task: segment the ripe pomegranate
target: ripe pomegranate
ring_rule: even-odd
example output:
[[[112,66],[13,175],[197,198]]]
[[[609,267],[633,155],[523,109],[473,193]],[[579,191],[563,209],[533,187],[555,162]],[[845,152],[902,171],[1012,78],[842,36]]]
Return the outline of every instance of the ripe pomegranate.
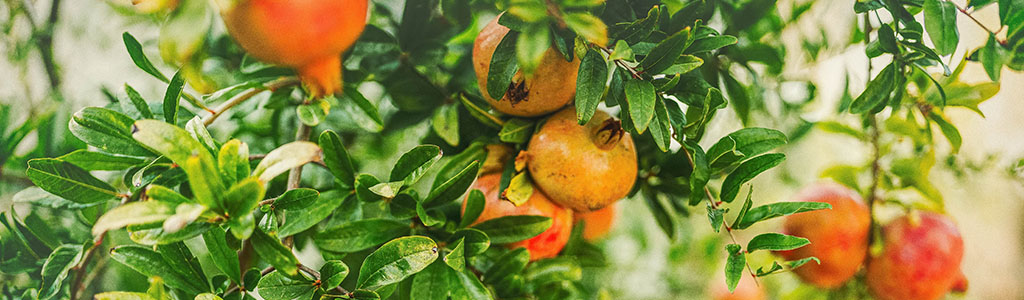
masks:
[[[530,252],[531,260],[554,257],[562,250],[569,240],[572,228],[572,211],[559,206],[549,201],[548,197],[536,188],[529,199],[520,206],[516,206],[511,202],[500,198],[499,191],[501,172],[485,174],[478,178],[471,188],[480,190],[484,193],[486,201],[484,209],[474,224],[504,216],[515,215],[539,215],[548,217],[552,219],[552,225],[544,232],[532,238],[507,245],[510,249],[524,247]],[[465,211],[465,201],[461,211]]]
[[[763,289],[754,282],[749,273],[744,272],[737,286],[733,292],[730,292],[723,276],[716,276],[714,280],[711,284],[710,293],[711,299],[718,300],[760,300],[767,299],[766,295]]]
[[[222,14],[229,32],[244,49],[255,58],[268,62],[296,68],[302,80],[313,97],[318,97],[340,91],[341,87],[341,53],[351,46],[357,39],[365,26],[368,5],[367,0],[239,0],[231,7],[222,7]]]
[[[960,276],[960,263],[962,259],[964,247],[962,238],[955,224],[945,216],[930,212],[921,212],[916,216],[904,216],[883,227],[884,252],[877,257],[872,257],[867,266],[866,282],[873,295],[879,300],[896,300],[939,299],[954,287]]]
[[[580,212],[574,214],[574,222],[578,222],[582,221],[584,226],[583,233],[584,240],[595,241],[604,237],[611,229],[616,216],[616,207],[614,204],[598,210],[590,212]]]
[[[499,100],[494,99],[487,93],[487,78],[493,53],[500,42],[510,29],[498,23],[499,16],[492,21],[481,30],[474,43],[472,60],[479,87],[484,97],[496,110],[510,115],[521,116],[537,116],[547,114],[563,107],[574,98],[577,76],[580,60],[574,57],[571,62],[565,60],[564,56],[554,48],[550,48],[545,52],[541,61],[533,73],[528,76],[521,72],[517,72],[503,98]]]
[[[620,122],[602,111],[597,111],[586,125],[578,125],[574,107],[570,106],[551,116],[532,137],[526,151],[526,163],[535,184],[549,196],[554,202],[577,211],[585,212],[601,209],[626,196],[632,188],[637,176],[637,162],[636,151],[630,135],[621,128]]]
[[[807,238],[811,244],[793,250],[776,252],[788,260],[794,260],[812,256],[820,258],[821,264],[809,263],[793,271],[805,282],[826,289],[836,288],[854,276],[863,262],[867,252],[871,216],[868,208],[856,192],[840,185],[832,183],[812,185],[802,190],[796,197],[795,201],[824,202],[832,204],[832,209],[807,212],[795,214],[786,217],[783,231],[787,234]]]

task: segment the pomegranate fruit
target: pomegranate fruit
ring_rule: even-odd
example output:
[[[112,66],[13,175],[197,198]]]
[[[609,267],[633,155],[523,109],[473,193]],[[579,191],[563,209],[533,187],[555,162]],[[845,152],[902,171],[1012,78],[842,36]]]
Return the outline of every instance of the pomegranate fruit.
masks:
[[[231,7],[222,7],[222,14],[228,31],[249,54],[258,59],[268,62],[295,68],[312,97],[319,97],[340,91],[342,83],[341,76],[341,53],[351,46],[357,39],[365,26],[368,6],[367,0],[239,0]]]
[[[616,207],[614,204],[598,210],[590,212],[580,212],[574,214],[574,219],[577,223],[581,221],[583,222],[583,236],[585,240],[594,241],[601,239],[610,231],[614,222],[616,215]]]
[[[510,29],[498,23],[499,16],[484,27],[475,40],[472,55],[473,66],[477,77],[478,85],[484,98],[497,110],[503,113],[516,116],[539,116],[555,111],[565,106],[574,98],[577,76],[580,60],[574,57],[572,61],[566,61],[563,55],[554,48],[549,48],[544,54],[536,70],[528,76],[520,72],[516,73],[503,98],[497,99],[491,98],[487,91],[487,78],[493,53],[504,36],[509,33]]]
[[[577,211],[586,212],[601,209],[626,196],[632,188],[638,172],[636,152],[631,136],[621,128],[620,122],[604,112],[598,110],[586,125],[578,125],[574,106],[570,106],[552,115],[533,135],[526,150],[526,165],[535,184],[556,203]]]
[[[946,216],[930,212],[921,212],[916,216],[905,216],[890,223],[883,228],[884,251],[878,256],[871,258],[867,265],[866,282],[873,295],[879,300],[924,300],[939,299],[953,288],[960,278],[960,268],[964,247],[962,238],[955,224]]]
[[[500,198],[500,186],[501,172],[482,175],[478,178],[471,188],[480,190],[484,193],[486,201],[483,212],[473,224],[509,215],[538,215],[552,218],[552,225],[544,232],[534,237],[506,245],[511,249],[525,247],[530,253],[531,261],[556,256],[564,247],[568,241],[572,230],[573,212],[553,203],[539,190],[535,189],[529,199],[518,207],[511,202]],[[464,200],[462,209],[464,213],[466,204]]]
[[[820,258],[821,264],[809,263],[793,271],[805,282],[826,289],[836,288],[854,276],[862,264],[867,252],[871,218],[869,210],[859,195],[855,191],[837,184],[831,183],[812,185],[802,190],[796,197],[795,201],[824,202],[832,205],[831,209],[799,213],[787,216],[785,220],[783,232],[787,234],[807,238],[811,244],[793,250],[776,252],[788,260],[794,260],[812,256]]]

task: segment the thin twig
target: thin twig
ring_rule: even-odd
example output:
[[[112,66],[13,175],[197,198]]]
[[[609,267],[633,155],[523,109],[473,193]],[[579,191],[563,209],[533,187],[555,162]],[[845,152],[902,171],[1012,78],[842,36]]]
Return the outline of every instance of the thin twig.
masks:
[[[85,272],[91,259],[94,255],[95,249],[101,246],[106,235],[106,232],[102,232],[91,247],[87,249],[84,257],[80,263],[75,267],[76,271],[74,282],[70,288],[72,300],[78,299],[78,297],[84,288],[83,284],[83,280],[86,274]]]
[[[211,124],[225,112],[229,109],[247,100],[264,91],[273,91],[285,87],[298,84],[299,80],[294,77],[286,77],[268,83],[260,87],[251,88],[236,95],[224,103],[219,107],[213,110],[213,113],[204,121],[204,125],[208,126]]]
[[[639,72],[632,67],[626,64],[623,60],[619,59],[614,59],[614,63],[620,67],[627,70],[631,75],[635,79],[642,79]],[[613,52],[611,50],[605,47],[600,45],[592,44],[592,45],[597,47],[603,51],[610,56]]]
[[[993,31],[983,24],[966,10],[967,9],[952,1],[948,1],[956,7],[958,11],[965,15],[984,30],[994,36],[999,32],[997,31]],[[1005,40],[997,40],[1001,45],[1006,45],[1007,41]],[[1000,30],[1002,29],[1000,26]]]

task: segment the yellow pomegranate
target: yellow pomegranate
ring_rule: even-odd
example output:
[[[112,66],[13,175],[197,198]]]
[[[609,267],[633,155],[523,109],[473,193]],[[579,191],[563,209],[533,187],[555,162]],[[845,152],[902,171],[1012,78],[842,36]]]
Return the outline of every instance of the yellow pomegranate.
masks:
[[[487,91],[487,77],[493,53],[500,42],[510,29],[498,23],[499,16],[482,29],[474,43],[472,60],[477,79],[478,85],[485,99],[497,110],[503,113],[516,116],[537,116],[554,112],[568,104],[574,98],[578,69],[581,61],[574,57],[571,62],[565,60],[564,56],[552,47],[545,52],[541,61],[533,74],[526,76],[521,72],[517,72],[503,98],[499,100],[491,98]]]
[[[250,55],[263,61],[295,68],[312,96],[317,97],[341,91],[341,53],[351,46],[357,39],[365,26],[368,5],[367,0],[239,0],[222,8],[222,14],[229,32]]]
[[[574,106],[570,106],[552,115],[532,137],[526,151],[526,164],[534,183],[556,203],[577,211],[586,212],[601,209],[626,196],[632,188],[637,176],[637,162],[636,151],[630,135],[621,128],[620,122],[602,111],[597,111],[586,125],[578,125]]]

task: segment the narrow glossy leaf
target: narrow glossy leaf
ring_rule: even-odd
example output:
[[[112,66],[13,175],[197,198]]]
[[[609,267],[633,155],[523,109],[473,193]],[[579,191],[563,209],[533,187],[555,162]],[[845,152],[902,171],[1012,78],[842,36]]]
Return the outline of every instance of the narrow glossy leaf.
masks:
[[[646,17],[632,22],[622,30],[617,30],[614,38],[623,40],[631,45],[637,43],[648,37],[654,30],[658,23],[659,19],[658,8],[654,7],[649,10]]]
[[[136,142],[132,140],[132,124],[134,120],[123,114],[112,110],[95,107],[87,107],[75,113],[69,123],[69,130],[73,135],[89,145],[99,148],[105,152],[139,156],[148,156],[153,154],[141,146]]]
[[[261,181],[254,177],[249,177],[233,185],[223,196],[225,209],[229,217],[239,216],[251,214],[252,210],[256,208],[259,202],[264,199],[265,190],[264,185]]]
[[[609,56],[608,60],[616,60],[635,61],[635,55],[629,45],[629,43],[623,40],[618,40],[615,44],[614,48]],[[602,62],[604,61],[602,58]]]
[[[787,143],[787,138],[782,132],[773,129],[752,127],[738,130],[733,132],[722,138],[707,150],[707,157],[712,168],[717,169],[723,169],[743,160],[763,153]]]
[[[165,82],[168,82],[168,78],[159,71],[154,66],[145,55],[141,45],[136,38],[127,32],[124,32],[122,36],[125,45],[135,65],[147,73]]]
[[[431,264],[413,277],[411,287],[410,300],[446,300],[455,298],[450,298],[450,294],[454,293],[457,286],[455,271],[447,267],[442,263],[436,262]]]
[[[422,202],[426,205],[438,205],[448,203],[457,199],[466,193],[466,191],[473,183],[480,167],[479,161],[474,161],[464,168],[458,173],[432,189],[428,197]],[[441,179],[437,178],[435,181]]]
[[[124,170],[146,161],[140,158],[116,155],[99,152],[94,152],[82,149],[80,149],[59,157],[58,159],[68,162],[84,169],[92,171],[99,170],[107,171]]]
[[[300,121],[304,124],[311,127],[318,125],[325,119],[330,111],[331,104],[323,98],[307,103],[301,104],[296,107],[296,113]]]
[[[806,245],[810,244],[810,241],[804,238],[777,233],[765,233],[754,237],[750,241],[747,246],[747,252],[753,252],[759,250],[782,251],[796,249]]]
[[[706,194],[704,190],[707,183],[710,179],[710,170],[707,158],[702,148],[692,140],[688,140],[683,143],[683,147],[689,151],[692,162],[693,170],[689,178],[690,192],[689,205],[695,205],[705,198]],[[714,199],[707,199],[710,201],[714,201]]]
[[[474,95],[465,93],[460,93],[459,100],[470,114],[472,116],[480,122],[485,125],[492,128],[500,129],[502,121],[499,117],[488,111],[487,107],[489,107],[483,99]]]
[[[459,127],[459,105],[457,104],[445,105],[436,110],[431,121],[432,128],[436,134],[452,146],[457,146],[460,140]]]
[[[504,123],[498,135],[500,140],[507,143],[520,144],[527,142],[533,133],[535,122],[526,119],[512,118]]]
[[[696,39],[690,46],[686,48],[686,53],[694,54],[704,52],[715,50],[731,45],[737,44],[737,38],[729,35],[723,35],[721,36],[712,36]]]
[[[851,113],[859,114],[867,112],[884,103],[894,88],[894,84],[896,73],[896,69],[892,63],[884,69],[873,79],[868,84],[864,91],[852,103],[850,109]]]
[[[660,42],[641,60],[640,65],[643,69],[645,73],[652,74],[657,74],[671,66],[676,59],[683,53],[683,50],[687,48],[687,44],[690,36],[690,30],[687,28],[673,34]]]
[[[526,248],[521,247],[506,253],[499,257],[489,269],[484,273],[482,277],[485,283],[494,283],[510,275],[517,274],[523,271],[529,262],[530,254]]]
[[[339,260],[332,260],[324,262],[326,263],[320,268],[321,280],[325,289],[330,289],[336,287],[342,283],[349,273],[349,267],[343,262]]]
[[[403,181],[396,181],[392,182],[386,182],[380,183],[370,187],[368,190],[381,197],[385,199],[391,199],[395,197],[400,191],[403,185]]]
[[[307,280],[295,280],[279,271],[273,271],[260,279],[256,289],[261,297],[265,299],[311,299],[316,289],[314,282]]]
[[[97,236],[107,231],[116,229],[131,225],[137,225],[158,224],[175,214],[175,204],[158,201],[142,201],[140,202],[130,202],[112,209],[101,216],[94,224],[92,230],[93,235]]]
[[[509,216],[505,216],[485,221],[472,227],[486,233],[490,238],[492,243],[501,244],[517,242],[523,240],[539,235],[549,228],[552,224],[551,218],[542,216],[528,215],[513,215]]]
[[[583,270],[579,263],[574,259],[566,257],[540,260],[533,263],[525,270],[523,275],[526,280],[533,284],[540,284],[552,282],[566,281],[575,282],[581,280],[583,276]]]
[[[466,167],[470,166],[475,161],[484,165],[483,172],[487,171],[486,167],[488,159],[489,153],[493,147],[486,147],[484,142],[474,142],[461,152],[453,156],[449,156],[449,160],[439,169],[431,185],[434,189],[453,178],[460,173],[464,172]]]
[[[954,154],[958,153],[962,144],[962,138],[960,133],[958,129],[944,118],[940,115],[934,112],[929,113],[929,118],[932,119],[949,141],[952,147],[952,151]]]
[[[401,236],[410,232],[410,226],[408,222],[380,219],[365,219],[340,225],[340,226],[329,228],[314,235],[313,239],[315,244],[322,249],[335,252],[354,252],[364,250],[379,245],[392,239]]]
[[[179,100],[181,96],[184,85],[184,79],[180,71],[175,73],[170,82],[164,96],[163,103],[163,110],[164,120],[169,123],[173,124],[177,124],[177,119],[179,107]]]
[[[209,291],[208,281],[197,259],[192,253],[190,249],[186,246],[184,242],[177,242],[173,243],[169,243],[156,246],[156,250],[170,266],[185,278],[198,282],[196,284],[201,285],[204,291]]]
[[[158,253],[145,247],[133,246],[121,246],[111,250],[110,257],[116,261],[127,266],[140,273],[149,277],[158,276],[162,278],[169,287],[181,289],[189,293],[198,294],[208,289],[204,287],[205,284],[189,278],[186,278],[182,275]]]
[[[667,152],[671,143],[671,134],[672,136],[671,126],[667,109],[665,103],[666,99],[658,98],[655,102],[654,116],[652,121],[649,126],[652,135],[658,148],[663,152]]]
[[[924,0],[923,5],[925,28],[928,32],[938,54],[943,55],[952,54],[956,49],[959,39],[959,32],[957,26],[957,9],[953,3],[949,1],[937,0]]]
[[[756,277],[761,277],[773,274],[784,269],[783,268],[778,262],[774,261],[773,261],[771,266],[768,270],[764,270],[763,267],[759,267],[756,272]]]
[[[725,247],[729,254],[725,268],[725,272],[726,282],[730,292],[734,291],[742,275],[746,262],[745,254],[742,250],[741,246],[736,244],[730,244]]]
[[[211,227],[211,223],[199,222],[194,222],[174,232],[167,232],[161,227],[146,229],[134,228],[134,225],[128,225],[129,236],[133,242],[145,245],[152,245],[165,244],[183,241],[200,235]]]
[[[269,235],[261,230],[254,230],[251,239],[251,243],[256,253],[264,260],[276,268],[276,270],[290,276],[295,276],[297,273],[297,267],[298,261],[290,249],[286,247],[274,236]]]
[[[625,84],[624,88],[627,101],[629,105],[629,114],[633,122],[635,128],[638,133],[643,133],[653,118],[655,107],[655,103],[657,100],[654,87],[649,81],[634,79],[629,79]]]
[[[588,49],[580,64],[577,76],[576,95],[575,101],[578,124],[583,125],[589,122],[602,98],[605,88],[605,83],[608,76],[608,70],[607,63],[601,55],[596,51],[592,49]]]
[[[741,164],[727,176],[722,185],[721,196],[721,200],[727,202],[733,202],[740,189],[741,185],[752,179],[759,174],[779,164],[785,159],[785,155],[780,153],[767,154],[753,158]]]
[[[65,244],[54,249],[46,259],[42,267],[40,276],[42,277],[42,286],[39,291],[39,299],[48,299],[58,295],[62,291],[61,287],[70,270],[78,264],[82,258],[83,247],[81,245]]]
[[[999,81],[1003,65],[1005,60],[1004,57],[1006,53],[996,40],[995,36],[990,35],[986,43],[982,48],[978,50],[978,57],[990,79],[994,81]]]
[[[548,24],[544,23],[535,23],[527,26],[521,32],[516,44],[516,54],[522,71],[527,74],[532,74],[541,61],[545,52],[549,49],[551,44],[550,37],[550,32]]]
[[[750,108],[752,104],[752,101],[746,86],[745,86],[738,81],[730,74],[722,74],[723,81],[725,85],[726,92],[728,93],[731,106],[737,114],[741,122],[745,125],[749,123]]]
[[[307,163],[320,160],[322,152],[318,145],[310,142],[302,141],[296,141],[281,146],[268,153],[252,172],[252,176],[258,177],[263,182],[268,182],[279,175],[293,168],[302,166]]]
[[[607,26],[599,18],[589,13],[582,12],[580,13],[569,13],[564,15],[563,18],[568,27],[577,33],[581,37],[592,43],[603,46],[608,45]]]
[[[273,206],[277,209],[299,209],[307,207],[315,202],[319,198],[320,194],[317,190],[306,188],[300,188],[296,189],[288,190],[274,201]]]
[[[527,172],[522,172],[513,176],[510,181],[508,187],[499,195],[504,199],[506,199],[511,202],[516,206],[524,205],[531,197],[534,191],[533,185]]]
[[[153,118],[153,115],[148,104],[142,96],[136,90],[126,83],[124,87],[127,95],[133,106],[140,114],[144,118],[149,119]]]
[[[369,174],[360,174],[356,177],[355,188],[355,192],[358,199],[362,202],[371,202],[378,201],[383,198],[374,192],[369,189],[379,184],[380,182],[377,178]]]
[[[478,218],[484,209],[486,201],[483,194],[480,190],[474,189],[469,194],[465,200],[466,202],[459,227],[466,227],[475,222]]]
[[[709,203],[706,207],[707,209],[707,215],[714,231],[717,233],[720,229],[724,222],[724,216],[725,210],[723,209],[711,208],[713,207]]]
[[[795,269],[806,264],[807,263],[811,261],[815,261],[817,264],[821,264],[821,262],[818,258],[814,257],[808,257],[806,258],[805,258],[789,262],[788,265],[790,269]]]
[[[454,242],[459,240],[463,240],[465,247],[465,256],[474,256],[482,253],[489,248],[491,243],[488,235],[482,231],[472,228],[464,228],[456,231],[450,238],[449,242]]]
[[[406,186],[410,185],[418,181],[435,162],[440,159],[442,155],[439,147],[432,145],[421,145],[413,148],[402,155],[396,163],[390,174],[390,181],[401,181]]]
[[[166,187],[154,184],[148,186],[146,192],[146,196],[150,199],[157,201],[174,204],[180,204],[190,202],[190,200],[179,193]]]
[[[135,122],[134,127],[133,138],[145,146],[158,152],[183,168],[188,177],[197,201],[201,204],[211,208],[220,208],[221,197],[227,190],[220,178],[217,164],[209,151],[186,131],[176,126],[164,122],[153,120],[141,120]]]
[[[346,185],[353,186],[355,179],[355,170],[352,162],[347,150],[341,141],[341,137],[335,132],[330,130],[325,130],[319,137],[318,141],[320,146],[323,151],[323,162],[334,176],[340,181]]]
[[[215,227],[203,233],[203,239],[211,256],[211,260],[216,267],[223,272],[237,284],[243,284],[238,254],[235,250],[231,249],[226,240],[227,236],[225,231],[219,227]]]
[[[502,39],[496,47],[492,55],[487,76],[487,94],[493,99],[502,99],[519,67],[517,62],[515,50],[516,41],[518,37],[518,32],[509,31]]]
[[[232,185],[249,176],[250,172],[249,155],[249,149],[247,144],[237,139],[233,139],[222,145],[219,150],[217,158],[218,162],[218,166],[221,176],[225,183]]]
[[[333,190],[321,194],[316,198],[310,204],[306,206],[286,209],[284,213],[285,222],[279,229],[279,236],[290,236],[311,228],[325,219],[329,216],[349,197],[353,197],[350,193]]]
[[[383,129],[383,121],[378,110],[377,106],[362,95],[354,85],[343,89],[343,93],[346,99],[341,99],[342,107],[360,127],[371,132],[378,132]]]
[[[670,66],[661,72],[664,74],[684,74],[691,71],[696,69],[703,65],[704,60],[696,56],[688,55],[683,55],[675,60],[675,62]]]
[[[458,239],[456,242],[454,247],[451,247],[451,251],[448,252],[443,259],[445,263],[455,271],[462,271],[465,269],[466,265],[464,239]]]
[[[427,237],[419,236],[409,236],[390,241],[366,257],[360,269],[357,284],[357,288],[374,290],[400,281],[424,269],[438,257],[438,248],[434,241]]]
[[[733,229],[745,229],[757,222],[777,217],[803,212],[825,209],[831,209],[831,205],[823,202],[779,202],[752,208],[741,219],[734,223]]]
[[[895,33],[893,29],[890,25],[882,25],[878,30],[878,35],[879,47],[882,51],[893,54],[897,54],[900,52],[899,43],[896,38]]]
[[[86,171],[72,164],[57,159],[42,158],[29,160],[26,174],[31,181],[37,186],[50,193],[71,201],[84,204],[114,199],[120,195],[113,187],[91,175]]]

